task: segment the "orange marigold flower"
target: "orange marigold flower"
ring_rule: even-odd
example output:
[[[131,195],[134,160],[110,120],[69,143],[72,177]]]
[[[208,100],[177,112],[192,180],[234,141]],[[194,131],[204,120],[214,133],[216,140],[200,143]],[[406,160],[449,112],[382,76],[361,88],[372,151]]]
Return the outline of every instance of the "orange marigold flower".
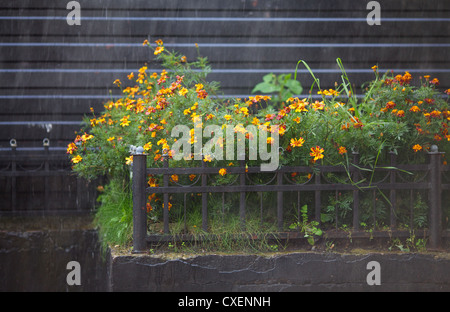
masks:
[[[390,101],[386,104],[386,108],[389,109],[393,108],[397,105],[392,101]]]
[[[290,146],[295,147],[301,147],[304,143],[305,140],[301,137],[297,140],[296,138],[291,138],[290,142]]]
[[[430,82],[430,83],[436,86],[440,85],[439,84],[439,80],[436,78],[435,78],[431,81]]]
[[[405,116],[405,112],[403,110],[399,110],[397,113],[397,116],[400,117],[404,117]]]
[[[227,172],[226,168],[222,168],[219,170],[219,174],[222,176],[224,176]]]
[[[155,55],[157,55],[163,52],[164,51],[164,47],[160,46],[159,46],[155,49],[154,54]]]
[[[171,180],[174,182],[178,182],[179,180],[179,179],[178,175],[174,174],[172,175],[171,176]]]
[[[155,42],[158,46],[162,46],[163,45],[163,41],[160,39],[156,40]]]
[[[441,114],[441,112],[436,110],[435,110],[430,113],[431,117],[438,118]]]
[[[420,112],[421,111],[419,107],[417,106],[412,106],[409,110],[409,111],[414,112]]]
[[[422,146],[418,144],[414,145],[412,148],[415,152],[419,152],[418,151],[422,150]]]
[[[324,153],[324,149],[319,146],[316,146],[311,148],[310,156],[313,157],[313,162],[315,162],[320,159],[322,159],[324,158],[323,151]]]
[[[347,149],[343,146],[340,146],[339,149],[339,154],[341,154],[342,155],[347,153]]]
[[[130,165],[133,161],[133,155],[129,156],[131,157],[126,157],[125,159],[126,161],[124,162],[128,165]]]

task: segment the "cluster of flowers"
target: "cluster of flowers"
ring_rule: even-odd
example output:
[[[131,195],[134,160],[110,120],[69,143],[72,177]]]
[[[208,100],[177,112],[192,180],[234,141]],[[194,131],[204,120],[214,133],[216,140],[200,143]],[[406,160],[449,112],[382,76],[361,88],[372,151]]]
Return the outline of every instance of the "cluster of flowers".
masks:
[[[127,166],[133,161],[129,153],[129,145],[143,146],[153,166],[161,166],[163,153],[173,158],[174,152],[171,148],[177,138],[171,137],[171,129],[177,124],[190,124],[203,129],[208,125],[235,125],[233,130],[244,134],[247,140],[253,135],[245,128],[251,124],[270,133],[275,128],[280,139],[280,154],[281,164],[302,165],[314,165],[320,163],[336,164],[346,159],[349,150],[356,150],[369,154],[378,151],[381,144],[388,149],[405,149],[415,154],[430,148],[432,144],[441,144],[450,141],[448,130],[450,115],[447,100],[435,90],[440,82],[425,75],[419,89],[411,86],[412,76],[408,73],[390,78],[386,75],[380,79],[377,66],[373,67],[376,77],[372,84],[371,92],[364,103],[356,105],[347,101],[351,94],[344,94],[344,88],[319,90],[322,100],[292,97],[279,107],[269,106],[271,97],[260,95],[243,99],[220,100],[210,95],[211,84],[205,80],[187,84],[187,76],[193,73],[186,57],[166,50],[161,40],[157,40],[155,49],[147,40],[142,44],[153,49],[157,58],[171,60],[177,70],[148,73],[147,66],[139,68],[136,78],[133,72],[127,77],[133,86],[122,87],[125,83],[118,79],[113,82],[122,90],[123,97],[115,101],[106,102],[103,113],[86,118],[87,127],[66,147],[75,171],[89,178],[107,174],[112,178],[127,175]],[[205,155],[204,161],[214,161],[220,175],[225,176],[227,172],[225,167],[231,163],[216,161],[212,155]],[[157,180],[149,176],[149,185],[157,186]],[[191,143],[195,143],[194,128],[191,132]],[[273,142],[273,137],[267,137],[269,147]],[[226,145],[226,141],[221,138],[220,145]],[[181,165],[190,166],[186,159]],[[178,181],[178,177],[173,176],[172,181]],[[450,90],[445,90],[446,95],[450,95]],[[191,175],[191,181],[196,177]]]

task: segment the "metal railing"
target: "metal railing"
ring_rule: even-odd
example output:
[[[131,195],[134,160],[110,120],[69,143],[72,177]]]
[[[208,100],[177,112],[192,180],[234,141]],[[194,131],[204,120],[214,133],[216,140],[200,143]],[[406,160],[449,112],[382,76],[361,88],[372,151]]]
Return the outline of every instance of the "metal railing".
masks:
[[[10,139],[10,148],[0,148],[0,182],[2,190],[0,197],[0,215],[62,214],[71,213],[85,213],[93,210],[95,202],[95,191],[88,182],[74,174],[71,168],[71,164],[65,149],[50,146],[50,139],[44,138],[41,147],[19,147],[16,139]]]
[[[151,240],[147,232],[147,213],[146,206],[148,194],[157,193],[163,195],[163,234],[159,237],[170,237],[169,220],[169,194],[201,193],[202,230],[208,232],[208,194],[215,193],[239,193],[239,215],[242,229],[245,233],[246,213],[246,192],[258,192],[262,196],[262,192],[276,192],[276,215],[278,232],[282,232],[284,228],[284,193],[289,192],[297,192],[300,207],[300,197],[303,192],[314,192],[314,218],[320,227],[322,198],[323,192],[334,191],[337,197],[338,192],[347,191],[352,193],[353,200],[352,213],[352,226],[355,231],[360,230],[360,198],[362,193],[373,192],[373,202],[374,208],[373,219],[376,220],[375,207],[375,192],[387,190],[390,209],[390,230],[397,229],[397,196],[400,191],[410,191],[411,209],[410,214],[411,224],[413,217],[413,191],[424,190],[428,195],[429,219],[427,231],[431,248],[439,248],[441,244],[443,228],[442,223],[442,190],[450,190],[450,184],[443,184],[441,176],[444,171],[450,171],[447,166],[442,165],[442,154],[434,145],[428,154],[430,159],[428,164],[401,165],[396,163],[396,155],[392,152],[389,166],[374,168],[380,177],[377,182],[372,180],[374,171],[366,168],[359,167],[359,153],[353,153],[352,163],[347,169],[343,166],[283,166],[272,172],[261,172],[260,167],[246,167],[245,161],[239,161],[239,166],[226,167],[227,174],[236,174],[236,179],[233,184],[225,185],[208,185],[209,175],[218,174],[221,168],[213,167],[208,167],[206,162],[201,161],[202,165],[197,167],[179,168],[169,167],[169,155],[163,155],[163,168],[146,168],[147,158],[141,147],[133,149],[132,180],[133,204],[133,250],[137,253],[146,251],[147,243]],[[171,175],[192,175],[198,175],[197,180],[187,186],[176,183],[169,183]],[[268,183],[260,184],[253,183],[249,175],[262,173],[272,175]],[[162,185],[155,187],[147,187],[148,175],[162,175]],[[308,180],[303,183],[297,183],[290,179],[288,173],[299,173],[308,174]],[[326,179],[328,174],[342,174],[348,181],[330,181]],[[402,177],[401,172],[423,176],[415,181]],[[263,211],[263,201],[261,196],[261,214]],[[362,177],[368,171],[369,177]],[[336,208],[336,229],[338,217]]]

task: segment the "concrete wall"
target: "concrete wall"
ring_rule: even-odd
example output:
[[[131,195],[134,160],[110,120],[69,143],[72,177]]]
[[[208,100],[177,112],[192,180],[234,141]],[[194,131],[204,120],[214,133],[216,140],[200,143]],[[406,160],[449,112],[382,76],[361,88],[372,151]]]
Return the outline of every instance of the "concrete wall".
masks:
[[[377,254],[347,255],[332,253],[292,253],[270,257],[251,255],[209,255],[183,259],[165,260],[149,256],[113,256],[111,260],[111,276],[110,287],[111,291],[165,291],[188,292],[253,292],[268,291],[272,292],[313,291],[450,291],[450,259],[437,258],[432,255],[408,254]],[[373,260],[379,263],[380,285],[368,286],[367,276],[378,271],[374,268],[367,269],[367,264]]]
[[[91,218],[70,217],[40,218],[33,218],[8,220],[4,218],[0,219],[0,291],[44,291],[59,292],[86,291],[95,292],[99,291],[202,292],[269,291],[273,292],[310,291],[450,291],[450,256],[448,252],[428,254],[384,253],[350,254],[316,252],[280,253],[265,257],[256,255],[201,255],[185,258],[169,259],[148,255],[130,254],[102,253],[97,231],[92,226]],[[80,265],[80,285],[68,285],[67,276],[73,272],[73,268],[67,269],[67,264],[71,261],[77,261]],[[380,285],[368,286],[367,277],[372,274],[380,279]],[[366,266],[372,261],[379,263],[379,270]]]

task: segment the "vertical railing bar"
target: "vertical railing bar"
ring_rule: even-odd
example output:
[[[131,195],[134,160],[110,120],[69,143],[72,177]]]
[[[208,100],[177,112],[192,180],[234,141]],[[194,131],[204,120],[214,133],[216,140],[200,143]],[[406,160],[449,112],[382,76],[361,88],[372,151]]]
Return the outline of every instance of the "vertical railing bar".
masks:
[[[356,188],[353,192],[353,229],[355,230],[359,230],[360,226],[359,215],[360,202],[359,193],[359,189],[357,186]],[[352,171],[353,169],[353,175],[352,179],[356,184],[359,180],[359,172],[357,168],[358,167],[353,166]],[[359,164],[359,153],[355,151],[353,153],[353,161],[354,165],[358,166]]]
[[[283,192],[278,190],[277,195],[277,227],[279,232],[283,231],[284,225],[283,227],[284,222],[283,217]],[[280,186],[283,184],[283,174],[280,170],[277,173],[277,185]]]
[[[242,230],[245,230],[246,225],[246,204],[245,202],[246,192],[242,191],[240,193],[240,207],[239,205],[240,218],[241,226]],[[244,187],[246,183],[245,180],[245,174],[246,176],[245,167],[245,160],[241,160],[239,161],[241,169],[243,172],[239,174],[240,183],[240,187]]]
[[[413,229],[414,223],[414,196],[412,188],[410,191],[410,229]]]
[[[260,219],[261,227],[262,227],[264,222],[262,221],[264,221],[263,216],[263,192],[259,192],[260,202]]]
[[[223,227],[225,223],[225,217],[224,219],[225,215],[225,192],[222,192],[222,223]]]
[[[165,234],[169,234],[170,231],[169,226],[169,195],[166,191],[165,193],[164,191],[163,198],[164,205],[163,210],[164,233]],[[169,168],[169,159],[168,155],[167,150],[164,150],[162,155],[163,159],[163,167],[165,168]],[[169,173],[164,173],[163,176],[163,185],[166,189],[169,185]]]
[[[395,189],[391,187],[390,190],[390,199],[389,197],[390,203],[390,228],[395,230],[396,226],[396,191]],[[390,182],[393,186],[396,182],[396,171],[393,169],[391,169],[390,176]],[[396,164],[396,155],[392,150],[390,153],[391,167],[394,167]]]
[[[320,190],[316,190],[315,193],[315,221],[318,222],[319,226],[321,224],[321,220],[320,216],[321,212],[321,192]],[[316,185],[320,185],[321,183],[321,172],[319,171],[315,173],[315,183]]]
[[[297,191],[297,224],[300,224],[301,220],[301,204],[300,191]]]
[[[202,192],[202,230],[206,232],[207,232],[208,228],[208,223],[207,198],[207,194],[206,192]],[[207,184],[207,174],[203,172],[201,175],[201,186],[205,188],[206,188]],[[206,162],[203,154],[202,156],[202,165],[201,163],[202,168],[206,168]]]
[[[338,228],[338,190],[335,190],[335,227],[337,231]]]
[[[187,233],[187,226],[186,211],[187,213],[186,205],[187,201],[186,196],[187,198],[187,193],[184,193],[184,217],[183,215],[184,221],[184,232]]]
[[[377,202],[376,197],[376,191],[374,188],[372,192],[373,196],[372,202],[373,208],[373,226],[375,229],[376,223],[376,200]]]

